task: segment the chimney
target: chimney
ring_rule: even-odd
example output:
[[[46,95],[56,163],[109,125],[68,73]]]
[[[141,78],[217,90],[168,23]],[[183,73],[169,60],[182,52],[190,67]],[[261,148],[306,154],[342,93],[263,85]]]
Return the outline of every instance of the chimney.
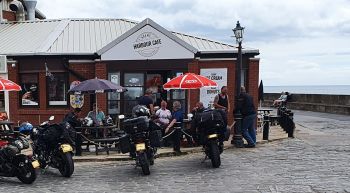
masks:
[[[23,5],[20,1],[16,0],[13,0],[10,4],[9,6],[10,10],[16,12],[16,20],[19,21],[24,21],[25,19],[24,9]]]
[[[36,0],[25,0],[23,1],[26,8],[27,14],[27,15],[26,19],[31,21],[35,20],[35,9],[37,2]]]

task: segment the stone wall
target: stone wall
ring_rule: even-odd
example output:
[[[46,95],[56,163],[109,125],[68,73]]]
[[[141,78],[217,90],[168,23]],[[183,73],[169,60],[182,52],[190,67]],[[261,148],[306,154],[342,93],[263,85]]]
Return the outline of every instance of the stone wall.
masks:
[[[316,94],[292,94],[292,101],[287,103],[288,108],[292,109],[301,110],[313,111],[318,112],[322,112],[340,114],[350,115],[350,95],[336,95]],[[264,96],[265,101],[263,103],[264,106],[269,106],[272,104],[273,100],[277,99],[280,95],[280,93],[265,93]]]

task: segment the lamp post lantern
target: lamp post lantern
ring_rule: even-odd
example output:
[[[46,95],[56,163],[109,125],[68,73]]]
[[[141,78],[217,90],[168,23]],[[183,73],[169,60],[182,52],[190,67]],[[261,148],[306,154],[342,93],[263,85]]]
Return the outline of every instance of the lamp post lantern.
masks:
[[[240,103],[239,97],[240,93],[241,81],[242,59],[242,44],[244,29],[245,28],[241,26],[238,20],[236,26],[233,30],[236,40],[238,44],[238,52],[236,70],[236,83],[235,88],[236,86],[235,97],[235,105],[236,107],[238,103]],[[244,147],[244,143],[242,137],[242,127],[241,129],[242,123],[242,116],[241,112],[236,110],[238,108],[235,108],[234,117],[235,121],[234,130],[234,135],[232,140],[231,143],[232,144],[239,148]]]

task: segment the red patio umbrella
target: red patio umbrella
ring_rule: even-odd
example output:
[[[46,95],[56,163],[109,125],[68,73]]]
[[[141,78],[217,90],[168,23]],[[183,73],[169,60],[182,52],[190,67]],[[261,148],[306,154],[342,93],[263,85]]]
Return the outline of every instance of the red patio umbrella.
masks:
[[[217,87],[217,83],[203,76],[192,73],[187,73],[180,76],[174,78],[170,80],[170,81],[163,85],[164,89],[198,89],[204,87]]]
[[[20,91],[22,90],[21,87],[17,84],[9,80],[5,79],[1,77],[0,78],[0,91]]]

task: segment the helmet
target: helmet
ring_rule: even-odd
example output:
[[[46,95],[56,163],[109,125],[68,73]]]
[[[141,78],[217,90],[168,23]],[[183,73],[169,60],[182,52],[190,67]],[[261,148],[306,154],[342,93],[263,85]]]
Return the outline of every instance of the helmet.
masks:
[[[114,123],[113,124],[113,120],[110,116],[106,116],[106,117],[103,121],[105,125],[113,125]]]
[[[93,120],[89,117],[85,117],[83,121],[83,125],[88,126],[92,126],[93,124]]]
[[[31,132],[33,129],[33,125],[27,122],[23,122],[25,123],[22,123],[19,129],[19,132],[22,133]]]
[[[145,116],[150,116],[150,112],[148,108],[144,106],[140,105],[135,106],[132,110],[132,114],[134,117]]]

